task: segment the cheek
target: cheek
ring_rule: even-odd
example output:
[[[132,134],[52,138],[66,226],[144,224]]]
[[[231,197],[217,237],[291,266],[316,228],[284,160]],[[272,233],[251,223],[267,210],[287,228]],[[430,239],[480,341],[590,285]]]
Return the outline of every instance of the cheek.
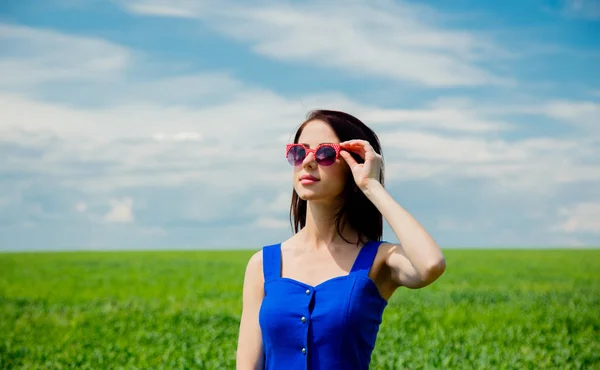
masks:
[[[337,191],[339,191],[344,188],[349,169],[348,169],[341,165],[330,168],[326,173],[328,185],[329,183],[331,187]]]
[[[342,160],[333,168],[331,169],[335,171],[337,177],[341,179],[341,181],[343,181],[348,177],[351,172],[350,168],[346,163],[346,162]]]

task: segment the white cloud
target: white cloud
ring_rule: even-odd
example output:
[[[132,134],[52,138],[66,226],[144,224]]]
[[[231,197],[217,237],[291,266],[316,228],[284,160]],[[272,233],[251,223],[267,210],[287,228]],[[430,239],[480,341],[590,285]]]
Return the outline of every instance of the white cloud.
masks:
[[[151,137],[156,141],[176,141],[174,142],[181,141],[199,141],[203,138],[199,133],[193,132],[181,132],[173,134],[167,134],[160,132],[161,133],[156,133]]]
[[[565,104],[538,102],[534,107],[487,107],[472,99],[437,99],[415,107],[387,108],[357,102],[341,94],[331,93],[285,96],[241,82],[223,73],[186,75],[139,82],[122,71],[129,66],[139,67],[127,49],[101,41],[27,29],[19,47],[32,52],[22,58],[28,63],[7,63],[3,75],[14,75],[33,70],[28,68],[52,53],[52,46],[37,52],[38,44],[47,41],[66,54],[61,39],[76,41],[70,46],[74,55],[95,55],[85,52],[89,44],[103,49],[103,54],[125,56],[124,63],[106,64],[99,74],[122,74],[120,83],[127,88],[103,106],[83,107],[74,104],[44,101],[35,94],[38,81],[79,81],[88,86],[90,95],[103,93],[104,85],[90,77],[79,77],[94,68],[73,66],[69,60],[57,58],[52,68],[70,71],[65,75],[35,77],[24,85],[0,83],[0,141],[39,153],[36,157],[8,154],[8,159],[0,164],[0,171],[29,174],[14,182],[35,187],[41,179],[50,177],[93,204],[88,195],[98,192],[103,197],[126,191],[133,197],[110,201],[111,209],[103,216],[106,222],[134,223],[133,196],[136,200],[136,214],[140,206],[137,196],[129,191],[137,189],[197,187],[211,192],[210,199],[200,196],[187,216],[191,220],[208,221],[236,207],[226,202],[244,192],[261,194],[239,212],[255,218],[251,225],[265,229],[290,229],[287,217],[291,192],[290,168],[283,157],[283,146],[310,108],[329,108],[349,111],[366,121],[380,136],[386,156],[388,184],[408,180],[444,182],[460,179],[486,179],[495,187],[533,196],[551,192],[561,184],[577,182],[600,182],[597,141],[578,132],[567,138],[515,138],[522,123],[505,114],[518,112],[559,119],[567,123],[582,122],[591,128],[595,108],[587,102],[572,101]],[[147,234],[166,235],[166,230],[155,226],[145,229]],[[33,214],[47,218],[55,216],[38,207],[31,210]],[[87,203],[82,202],[74,208],[87,212]],[[202,104],[189,104],[190,95]],[[15,86],[29,87],[15,94]],[[68,202],[68,209],[77,199]],[[7,61],[3,54],[0,63]]]
[[[455,30],[438,26],[441,15],[426,7],[385,1],[375,3],[355,2],[264,3],[259,5],[233,1],[224,2],[153,1],[122,1],[126,11],[141,15],[170,16],[195,16],[225,35],[247,42],[255,52],[270,58],[295,63],[302,63],[343,70],[353,74],[381,77],[438,87],[451,86],[465,86],[512,83],[509,79],[497,76],[483,66],[493,64],[506,55],[489,37],[470,31]]]
[[[112,223],[130,223],[134,221],[133,206],[133,199],[129,198],[126,198],[121,200],[115,199],[110,201],[111,208],[108,212],[104,217],[104,221]]]
[[[287,175],[287,184],[289,187],[289,191],[281,191],[277,193],[267,192],[265,196],[255,197],[254,199],[248,206],[241,210],[244,214],[248,214],[252,216],[257,216],[265,218],[289,217],[289,212],[292,193],[292,172],[291,168]],[[278,188],[281,189],[286,183],[282,183]]]
[[[79,212],[80,213],[84,213],[87,211],[88,207],[86,203],[81,201],[79,202],[77,202],[74,207],[75,211]]]
[[[571,234],[580,232],[585,233],[600,234],[600,202],[588,202],[586,203],[581,203],[567,207],[563,207],[558,210],[558,216],[563,220],[553,228],[553,230]]]
[[[0,88],[4,89],[19,90],[28,89],[48,82],[101,81],[115,80],[131,61],[131,54],[127,49],[101,39],[68,35],[48,29],[40,29],[0,23],[0,42],[3,46],[2,56],[0,60]]]
[[[513,127],[510,123],[498,121],[479,116],[472,111],[460,107],[444,106],[440,106],[436,104],[431,104],[433,105],[425,109],[392,109],[367,111],[361,116],[364,120],[378,125],[389,124],[400,124],[411,125],[419,128],[440,129],[455,131],[474,132],[472,133],[495,131],[504,131]]]
[[[593,141],[544,138],[523,139],[510,141],[497,138],[475,137],[470,136],[454,137],[416,131],[400,130],[394,133],[386,133],[381,141],[384,148],[384,154],[391,162],[386,167],[387,177],[394,181],[403,181],[428,178],[440,182],[463,178],[493,180],[494,187],[542,192],[554,190],[560,184],[584,181],[600,182],[600,162],[585,163],[588,159],[598,155],[600,150]]]
[[[583,121],[591,125],[597,106],[587,102],[550,103],[529,107],[485,107],[470,99],[438,99],[415,108],[382,108],[357,102],[337,93],[314,94],[298,97],[284,97],[267,90],[248,85],[222,73],[204,73],[188,76],[178,76],[146,81],[130,81],[123,75],[124,92],[112,104],[96,108],[86,108],[40,101],[25,94],[0,93],[0,135],[7,140],[44,151],[43,159],[27,158],[11,158],[3,167],[60,177],[63,185],[89,193],[106,192],[137,186],[180,186],[191,183],[217,186],[224,190],[243,190],[257,186],[275,187],[290,184],[289,169],[281,154],[281,147],[310,108],[332,108],[353,112],[378,131],[385,131],[381,138],[386,156],[389,182],[422,179],[438,181],[460,178],[484,178],[496,180],[497,185],[511,188],[546,189],[565,182],[580,181],[598,181],[600,172],[596,163],[581,163],[581,158],[593,158],[599,151],[589,139],[546,139],[508,140],[502,138],[502,133],[516,129],[517,125],[503,115],[508,111],[549,116],[571,121]],[[23,60],[2,72],[7,75],[16,76],[36,71],[22,69],[29,61],[46,60],[58,49],[58,55],[75,55],[83,64],[74,67],[68,58],[56,57],[53,68],[70,71],[71,75],[48,76],[60,81],[74,79],[89,83],[89,79],[97,58],[123,61],[105,70],[118,74],[132,61],[128,50],[101,40],[74,37],[50,31],[10,27],[21,33],[19,48],[28,51]],[[109,167],[92,175],[89,170],[97,162]],[[184,104],[191,95],[205,104]],[[95,80],[88,91],[92,96],[100,86]],[[44,78],[29,81],[32,87]],[[289,200],[286,195],[280,203],[286,206]],[[90,53],[89,49],[100,50],[100,54]]]
[[[502,104],[482,104],[475,108],[479,114],[484,115],[503,117],[513,117],[517,115],[545,117],[563,123],[567,124],[578,130],[582,130],[593,135],[586,136],[587,139],[600,140],[600,103],[587,100],[576,101],[578,100],[554,99],[550,98],[548,99],[531,101],[526,104],[516,104],[512,103]]]
[[[87,191],[109,191],[130,186],[176,186],[188,183],[208,183],[226,188],[246,189],[255,185],[263,186],[289,183],[288,167],[281,152],[282,138],[289,137],[306,112],[290,100],[268,93],[247,89],[245,97],[241,92],[230,101],[210,107],[189,108],[163,107],[151,103],[98,109],[66,107],[0,94],[0,101],[4,107],[0,127],[2,137],[27,145],[41,145],[47,152],[43,162],[29,158],[12,160],[12,167],[63,176],[63,184]],[[368,123],[377,131],[386,129],[381,135],[387,167],[388,181],[399,181],[428,178],[432,179],[481,178],[496,179],[499,186],[523,188],[550,188],[565,182],[600,180],[599,164],[588,160],[598,155],[598,147],[591,138],[556,139],[552,138],[505,139],[492,129],[499,119],[456,105],[451,109],[464,118],[454,127],[451,118],[445,132],[409,119],[413,113],[410,109],[404,110],[408,118],[400,117],[398,122],[393,122],[394,110],[364,106],[345,99],[322,96],[305,99],[315,106],[336,106],[335,101],[352,112],[370,112],[389,117],[384,122]],[[77,175],[80,170],[72,167],[74,158],[80,163],[107,163],[111,169],[91,177]],[[442,117],[435,103],[430,111],[418,108],[415,117]],[[44,131],[55,138],[47,143],[31,141]],[[472,131],[472,127],[484,128],[488,121],[492,124],[484,129]],[[197,139],[205,143],[197,146]]]
[[[253,225],[259,228],[272,229],[281,229],[290,228],[290,223],[287,221],[278,218],[264,217],[258,217]]]
[[[564,101],[557,100],[548,102],[542,111],[542,112],[550,117],[577,124],[593,128],[600,132],[600,104],[592,102]]]
[[[138,3],[134,2],[127,4],[127,8],[132,12],[139,14],[149,15],[170,17],[185,18],[194,18],[195,16],[194,12],[184,8],[180,7],[174,7],[170,5],[159,2],[148,1],[146,2],[140,2]]]

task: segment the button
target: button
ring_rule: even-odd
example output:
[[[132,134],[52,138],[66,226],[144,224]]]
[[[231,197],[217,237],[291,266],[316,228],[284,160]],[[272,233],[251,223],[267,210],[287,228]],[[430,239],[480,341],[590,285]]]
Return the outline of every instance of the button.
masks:
[[[308,288],[305,293],[307,294],[305,295],[309,295],[310,294],[310,290]]]
[[[306,354],[306,348],[302,348],[302,353],[305,354]]]
[[[304,324],[306,321],[306,317],[302,317],[301,320]]]

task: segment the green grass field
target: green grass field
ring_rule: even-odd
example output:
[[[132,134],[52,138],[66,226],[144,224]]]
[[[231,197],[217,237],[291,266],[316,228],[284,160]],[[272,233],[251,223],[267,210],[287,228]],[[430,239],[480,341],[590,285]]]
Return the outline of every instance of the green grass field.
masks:
[[[241,290],[245,265],[252,252],[107,252],[0,254],[0,369],[125,368],[130,369],[165,368],[233,369],[241,304]],[[585,369],[600,368],[600,250],[548,250],[526,251],[445,250],[447,272],[433,285],[421,290],[399,290],[391,300],[386,312],[372,361],[372,369]]]

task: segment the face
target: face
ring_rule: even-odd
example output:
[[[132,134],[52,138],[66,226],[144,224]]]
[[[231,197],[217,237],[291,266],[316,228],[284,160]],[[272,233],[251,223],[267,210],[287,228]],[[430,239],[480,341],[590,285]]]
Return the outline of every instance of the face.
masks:
[[[315,201],[326,201],[336,199],[342,192],[344,188],[349,167],[341,156],[338,156],[334,163],[328,166],[319,165],[315,159],[315,152],[307,153],[307,155],[302,163],[293,167],[293,182],[294,188],[301,199]],[[320,120],[314,120],[305,125],[303,130],[299,138],[298,143],[304,144],[310,149],[316,149],[321,143],[339,144],[340,142],[337,136],[331,127],[326,123]],[[315,180],[301,179],[307,176],[312,176]]]

